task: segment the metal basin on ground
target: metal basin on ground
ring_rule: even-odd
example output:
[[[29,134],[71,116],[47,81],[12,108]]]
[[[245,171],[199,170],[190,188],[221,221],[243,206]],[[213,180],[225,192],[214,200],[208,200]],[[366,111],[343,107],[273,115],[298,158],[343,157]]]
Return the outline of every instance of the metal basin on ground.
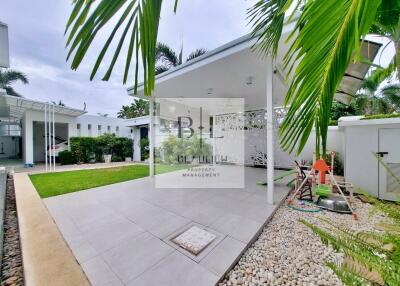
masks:
[[[321,208],[332,211],[340,213],[351,213],[351,211],[348,206],[344,198],[340,196],[334,195],[329,195],[325,197],[320,196],[318,199],[316,204]]]

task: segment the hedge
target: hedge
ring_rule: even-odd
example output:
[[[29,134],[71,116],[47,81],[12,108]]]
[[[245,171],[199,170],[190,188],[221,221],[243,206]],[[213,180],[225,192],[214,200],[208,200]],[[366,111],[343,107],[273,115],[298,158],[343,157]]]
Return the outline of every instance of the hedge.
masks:
[[[382,114],[372,115],[368,115],[362,118],[361,119],[361,120],[365,120],[380,119],[392,118],[396,118],[400,117],[400,114],[398,113],[394,113],[390,114]]]
[[[72,152],[65,150],[67,151],[62,151],[58,154],[61,165],[66,165],[75,164],[76,162]]]
[[[113,134],[106,134],[96,137],[74,137],[70,138],[70,145],[74,160],[77,162],[84,163],[104,162],[103,155],[108,154],[112,154],[112,162],[121,161],[125,159],[125,157],[132,157],[132,139],[120,137],[117,137]]]

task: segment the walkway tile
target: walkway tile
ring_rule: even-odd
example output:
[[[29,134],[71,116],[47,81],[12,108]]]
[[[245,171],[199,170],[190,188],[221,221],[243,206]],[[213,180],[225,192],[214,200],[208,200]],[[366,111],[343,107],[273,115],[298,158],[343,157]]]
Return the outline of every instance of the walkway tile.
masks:
[[[83,235],[79,234],[77,235],[64,235],[64,237],[66,241],[79,263],[83,263],[95,257],[99,254],[89,242],[85,239]]]
[[[133,210],[126,216],[131,220],[138,224],[143,228],[156,236],[161,239],[173,232],[177,229],[182,227],[190,222],[190,220],[163,209],[154,206],[146,209],[141,209]]]
[[[77,227],[81,226],[88,225],[94,222],[114,215],[115,211],[108,207],[99,203],[94,202],[89,204],[83,205],[76,205],[65,210],[65,211]],[[76,201],[80,201],[77,198]]]
[[[216,284],[219,278],[198,264],[177,251],[176,251],[164,259],[152,268],[144,273],[135,280],[128,284],[128,286],[189,286],[211,286]]]
[[[238,215],[226,213],[210,226],[212,228],[218,230],[218,231],[229,235],[236,239],[241,241],[246,244],[250,242],[250,241],[258,230],[261,227],[262,223],[254,221]]]
[[[211,271],[219,277],[221,277],[225,272],[233,263],[238,256],[245,247],[244,243],[232,238],[228,236],[214,248],[200,263],[203,266],[210,271]]]
[[[225,213],[223,209],[211,206],[209,204],[205,203],[200,203],[192,205],[190,208],[186,208],[182,213],[183,216],[188,218],[195,222],[205,226],[209,226]]]
[[[126,239],[133,237],[145,231],[142,228],[125,218],[118,216],[114,216],[112,217],[108,217],[86,226],[80,228],[83,235],[92,246],[100,253],[101,253],[116,246]]]
[[[118,286],[123,285],[116,275],[115,275],[101,257],[96,257],[82,264],[82,267],[90,282],[92,286]]]
[[[147,232],[127,240],[116,247],[102,254],[102,256],[106,262],[117,276],[125,283],[129,282],[137,277],[145,271],[149,269],[162,259],[174,251],[174,249]]]

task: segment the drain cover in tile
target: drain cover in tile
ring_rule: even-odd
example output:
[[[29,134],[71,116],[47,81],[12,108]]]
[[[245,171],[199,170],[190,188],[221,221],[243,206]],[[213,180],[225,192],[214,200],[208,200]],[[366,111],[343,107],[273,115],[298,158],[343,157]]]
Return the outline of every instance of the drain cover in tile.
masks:
[[[195,255],[197,255],[205,249],[217,236],[213,234],[196,226],[193,226],[188,229],[171,240],[171,241],[179,246],[184,249]]]

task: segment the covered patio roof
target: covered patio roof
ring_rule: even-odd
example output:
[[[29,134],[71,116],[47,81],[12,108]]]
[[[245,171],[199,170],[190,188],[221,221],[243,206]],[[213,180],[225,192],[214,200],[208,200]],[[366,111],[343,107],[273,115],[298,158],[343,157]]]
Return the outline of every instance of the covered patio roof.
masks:
[[[26,110],[31,110],[40,111],[44,112],[47,103],[24,98],[7,95],[0,95],[0,118],[4,118],[21,119],[24,114]],[[86,113],[86,111],[64,106],[58,105],[54,105],[54,113],[58,114],[76,117],[82,115]]]
[[[237,97],[246,98],[246,109],[265,107],[266,82],[267,72],[266,66],[267,60],[252,49],[257,39],[251,35],[247,35],[224,45],[201,56],[169,70],[157,76],[154,93],[156,98],[171,97],[198,98],[210,98]],[[362,81],[371,66],[366,63],[357,62],[350,64],[336,94],[336,99],[347,104],[360,87]],[[283,70],[283,58],[289,46],[285,41],[292,28],[290,24],[285,26],[279,51],[274,63],[273,93],[275,106],[282,105],[287,89],[287,84]],[[362,56],[372,63],[383,44],[370,41],[364,41],[361,50]],[[138,87],[138,92],[136,96],[132,87],[127,90],[129,95],[147,99],[143,91],[143,82]]]

